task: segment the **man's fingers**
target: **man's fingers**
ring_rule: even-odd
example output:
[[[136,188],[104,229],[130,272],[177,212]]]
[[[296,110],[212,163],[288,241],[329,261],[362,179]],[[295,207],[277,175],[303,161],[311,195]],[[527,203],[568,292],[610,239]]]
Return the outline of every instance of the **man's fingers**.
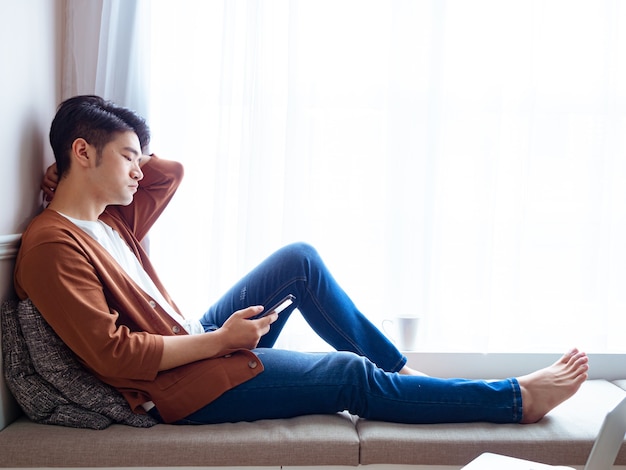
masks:
[[[239,317],[248,319],[253,317],[259,314],[263,311],[263,307],[261,306],[252,306],[245,309],[240,310],[234,313],[233,315],[239,316]]]

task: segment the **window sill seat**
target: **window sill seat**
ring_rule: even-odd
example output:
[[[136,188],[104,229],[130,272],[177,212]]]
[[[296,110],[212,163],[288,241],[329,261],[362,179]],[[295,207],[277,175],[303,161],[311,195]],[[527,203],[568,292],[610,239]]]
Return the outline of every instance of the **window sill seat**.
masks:
[[[330,416],[307,416],[290,419],[214,425],[190,426],[159,425],[144,429],[115,424],[104,430],[87,430],[37,424],[22,416],[0,432],[0,467],[22,468],[61,467],[65,468],[98,467],[122,468],[206,467],[355,467],[361,465],[372,465],[369,469],[384,468],[390,464],[408,468],[458,469],[484,452],[493,452],[546,463],[574,466],[584,465],[605,415],[626,395],[626,379],[620,381],[588,380],[575,396],[555,409],[536,425],[498,425],[485,423],[426,425],[406,425],[362,420],[344,413]],[[626,443],[617,458],[616,465],[626,466]]]

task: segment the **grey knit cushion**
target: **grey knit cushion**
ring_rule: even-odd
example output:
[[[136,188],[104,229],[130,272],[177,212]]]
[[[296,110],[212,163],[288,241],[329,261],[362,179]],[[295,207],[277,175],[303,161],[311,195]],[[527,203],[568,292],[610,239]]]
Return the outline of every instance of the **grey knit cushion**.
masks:
[[[2,305],[0,320],[4,371],[7,385],[28,417],[36,422],[82,428],[103,429],[113,423],[120,423],[138,427],[149,427],[157,423],[151,416],[133,413],[128,404],[118,391],[96,378],[80,364],[71,350],[62,342],[30,300],[19,301],[5,301]]]

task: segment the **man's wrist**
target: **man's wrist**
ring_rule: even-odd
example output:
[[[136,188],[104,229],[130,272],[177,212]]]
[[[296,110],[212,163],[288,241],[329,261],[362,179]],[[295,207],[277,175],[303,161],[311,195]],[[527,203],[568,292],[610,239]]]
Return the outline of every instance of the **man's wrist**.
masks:
[[[154,154],[152,153],[150,154],[142,154],[141,160],[140,163],[140,167],[142,167],[148,162],[149,162]]]

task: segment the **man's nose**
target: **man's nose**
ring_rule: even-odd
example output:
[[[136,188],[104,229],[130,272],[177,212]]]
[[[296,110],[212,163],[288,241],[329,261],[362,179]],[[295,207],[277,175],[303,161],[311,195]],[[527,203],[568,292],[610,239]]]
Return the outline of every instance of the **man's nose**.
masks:
[[[139,181],[142,179],[143,179],[143,173],[140,168],[139,165],[135,165],[137,166],[132,170],[131,176],[134,180]]]

